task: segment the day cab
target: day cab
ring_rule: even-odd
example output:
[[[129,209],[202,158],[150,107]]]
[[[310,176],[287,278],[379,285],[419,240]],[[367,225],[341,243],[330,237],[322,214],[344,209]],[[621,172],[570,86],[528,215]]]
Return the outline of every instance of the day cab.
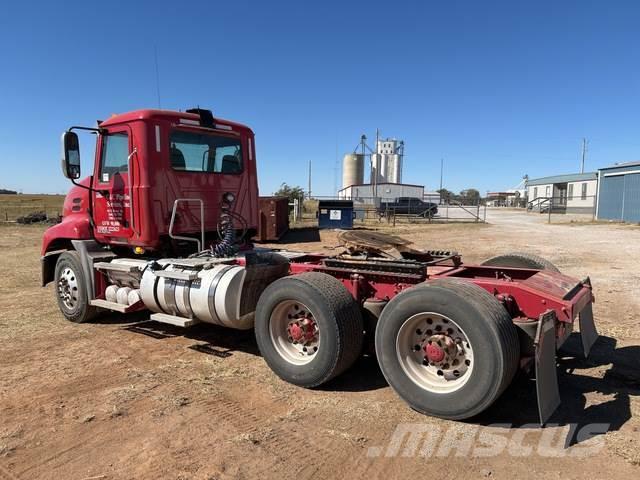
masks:
[[[146,109],[112,116],[107,120],[98,122],[96,127],[72,127],[63,134],[63,173],[75,184],[64,200],[62,222],[46,230],[42,246],[43,268],[43,285],[52,281],[56,260],[60,252],[72,249],[72,241],[91,239],[122,254],[154,256],[191,253],[216,237],[220,214],[220,197],[230,191],[234,196],[234,227],[248,238],[255,234],[258,224],[258,191],[254,139],[254,134],[247,126],[213,117],[209,110],[194,109],[184,112]],[[97,135],[93,174],[81,180],[79,140],[76,131],[84,131]]]

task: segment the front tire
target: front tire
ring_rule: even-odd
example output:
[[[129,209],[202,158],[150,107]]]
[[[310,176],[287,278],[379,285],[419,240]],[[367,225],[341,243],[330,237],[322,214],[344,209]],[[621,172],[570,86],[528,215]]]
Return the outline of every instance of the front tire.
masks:
[[[414,409],[422,413],[448,419],[465,419],[478,414],[489,407],[510,383],[517,369],[520,351],[517,332],[507,311],[493,296],[480,287],[468,281],[453,279],[439,279],[409,289],[393,298],[383,311],[377,326],[375,340],[377,357],[383,374],[396,393]]]
[[[361,353],[363,341],[363,322],[359,306],[340,281],[324,273],[310,272],[282,278],[274,282],[263,292],[256,306],[255,329],[256,339],[261,353],[270,368],[283,380],[307,388],[319,386],[342,373],[352,365]]]
[[[82,323],[88,321],[96,315],[97,309],[89,304],[88,293],[79,255],[76,251],[68,251],[61,254],[56,262],[55,275],[56,297],[60,310],[66,319],[75,323]]]

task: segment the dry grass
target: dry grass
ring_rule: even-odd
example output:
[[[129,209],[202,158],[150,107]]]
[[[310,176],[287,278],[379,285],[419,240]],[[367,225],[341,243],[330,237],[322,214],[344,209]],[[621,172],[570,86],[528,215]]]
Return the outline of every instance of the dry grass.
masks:
[[[64,195],[28,194],[12,195],[0,194],[0,221],[15,221],[15,219],[33,212],[38,212],[43,211],[49,215],[53,216],[61,214],[64,199]]]

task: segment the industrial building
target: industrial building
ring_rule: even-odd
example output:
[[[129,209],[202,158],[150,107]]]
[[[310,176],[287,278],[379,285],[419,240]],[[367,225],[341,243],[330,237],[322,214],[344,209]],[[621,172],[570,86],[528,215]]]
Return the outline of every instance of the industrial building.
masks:
[[[599,169],[598,173],[599,179],[598,198],[596,215],[598,219],[632,222],[640,222],[640,162],[628,162]]]
[[[498,207],[522,207],[522,201],[520,192],[512,190],[511,191],[497,192],[487,192],[486,199],[487,206]]]
[[[353,153],[346,154],[343,159],[343,170],[342,187],[338,192],[338,198],[342,200],[353,200],[355,210],[368,206],[379,206],[380,202],[391,202],[400,197],[409,197],[422,199],[424,194],[424,186],[411,184],[401,184],[404,152],[404,142],[395,138],[380,139],[376,134],[376,147],[374,151],[366,143],[366,136],[362,135],[360,142]],[[369,166],[369,182],[365,184],[365,166]]]
[[[596,205],[596,198],[598,186],[598,176],[596,172],[578,173],[545,177],[527,180],[526,184],[529,209],[547,211],[550,205],[553,213],[592,213]]]
[[[346,200],[353,200],[354,206],[368,204],[372,205],[381,202],[391,202],[400,197],[407,197],[423,199],[424,195],[424,186],[417,185],[390,183],[381,183],[377,184],[361,184],[351,185],[338,191],[338,198]]]

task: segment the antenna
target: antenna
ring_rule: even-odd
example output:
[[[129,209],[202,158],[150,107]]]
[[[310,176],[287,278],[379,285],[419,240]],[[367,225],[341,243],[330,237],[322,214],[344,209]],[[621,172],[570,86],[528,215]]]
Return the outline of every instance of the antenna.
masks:
[[[311,174],[312,172],[311,168],[312,164],[311,160],[309,160],[308,167],[308,198],[311,199]]]
[[[159,74],[158,59],[157,46],[154,46],[155,69],[156,79],[156,85],[157,95],[158,107],[160,110],[161,106],[160,88],[159,81]]]

